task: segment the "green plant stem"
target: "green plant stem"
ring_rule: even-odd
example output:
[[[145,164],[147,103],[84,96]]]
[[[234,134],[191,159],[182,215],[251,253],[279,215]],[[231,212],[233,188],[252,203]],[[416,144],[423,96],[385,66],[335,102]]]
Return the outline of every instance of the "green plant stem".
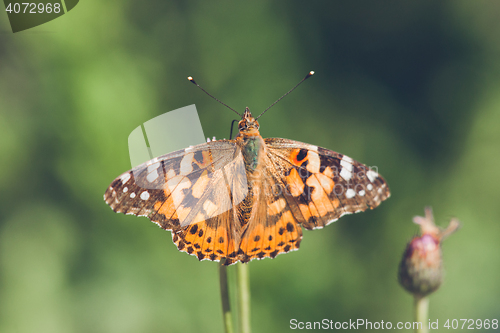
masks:
[[[248,264],[239,263],[237,264],[238,270],[237,287],[238,291],[239,311],[239,315],[240,333],[251,333],[250,318],[250,301],[249,278],[249,273]]]
[[[422,324],[421,328],[416,328],[415,331],[417,333],[428,333],[428,317],[429,301],[428,297],[425,297],[415,296],[414,306],[415,314],[415,321],[418,322],[422,323]]]
[[[225,330],[225,333],[233,333],[233,328],[232,315],[230,305],[228,286],[227,271],[227,267],[222,260],[219,264],[219,269],[220,289],[222,305],[223,318]]]

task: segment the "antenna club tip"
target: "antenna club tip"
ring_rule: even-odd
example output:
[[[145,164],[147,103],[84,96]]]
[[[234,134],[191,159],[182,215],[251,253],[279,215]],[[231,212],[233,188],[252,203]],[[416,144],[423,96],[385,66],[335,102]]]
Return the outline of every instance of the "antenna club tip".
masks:
[[[197,85],[193,78],[194,77],[188,76],[187,79],[194,84]]]
[[[314,71],[310,71],[306,76],[305,79],[309,78],[310,77],[316,73]]]

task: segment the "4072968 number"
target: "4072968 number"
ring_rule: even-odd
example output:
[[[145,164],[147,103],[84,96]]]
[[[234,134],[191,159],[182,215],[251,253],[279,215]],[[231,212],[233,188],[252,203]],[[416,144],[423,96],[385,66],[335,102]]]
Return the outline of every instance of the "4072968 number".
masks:
[[[28,13],[32,14],[43,13],[61,13],[61,3],[53,3],[55,4],[47,3],[48,4],[41,3],[35,4],[37,3],[9,3],[6,9],[7,12],[16,14],[21,13]]]
[[[459,329],[491,329],[497,330],[499,327],[499,323],[498,319],[491,319],[493,320],[487,319],[482,320],[480,319],[475,320],[473,319],[451,319],[453,320],[448,319],[444,325],[445,328],[450,329],[455,329],[453,330]]]

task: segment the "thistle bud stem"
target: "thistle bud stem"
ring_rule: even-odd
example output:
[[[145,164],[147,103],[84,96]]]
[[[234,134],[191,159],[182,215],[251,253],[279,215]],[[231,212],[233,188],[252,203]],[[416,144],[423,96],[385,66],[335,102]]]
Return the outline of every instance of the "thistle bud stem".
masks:
[[[420,322],[422,324],[421,326],[417,325],[415,329],[415,333],[428,333],[428,315],[429,303],[429,299],[430,298],[426,297],[415,296],[414,299],[415,305],[414,303],[415,314],[414,319],[415,317],[416,322]]]

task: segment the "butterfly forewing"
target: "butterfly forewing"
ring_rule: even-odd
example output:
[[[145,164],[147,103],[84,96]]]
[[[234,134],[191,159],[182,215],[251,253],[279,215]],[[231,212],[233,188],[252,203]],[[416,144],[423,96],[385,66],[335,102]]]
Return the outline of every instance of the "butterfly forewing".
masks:
[[[183,227],[218,215],[230,209],[232,205],[227,191],[228,187],[224,174],[234,175],[241,174],[244,167],[241,157],[236,154],[237,148],[234,142],[222,140],[192,147],[165,155],[147,162],[123,174],[114,181],[107,190],[104,196],[105,200],[115,212],[145,216],[149,216],[156,223],[167,221]],[[237,182],[233,182],[228,189],[238,194],[235,198],[241,201],[247,189],[245,177],[241,177]],[[200,218],[200,213],[205,213],[204,218]]]
[[[346,214],[363,211],[369,208],[374,208],[389,196],[389,190],[385,182],[376,172],[346,156],[326,149],[295,141],[276,138],[265,139],[269,153],[269,156],[278,169],[285,187],[286,197],[291,206],[298,207],[298,219],[306,229],[321,228]]]

